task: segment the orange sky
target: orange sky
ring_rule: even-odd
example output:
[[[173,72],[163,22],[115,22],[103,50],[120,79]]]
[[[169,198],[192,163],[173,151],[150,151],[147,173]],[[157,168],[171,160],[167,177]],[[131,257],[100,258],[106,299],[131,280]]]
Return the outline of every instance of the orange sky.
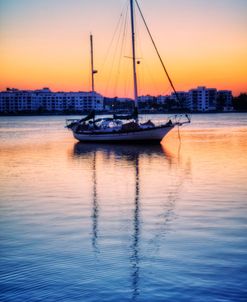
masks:
[[[83,90],[90,90],[90,60],[89,37],[90,32],[94,34],[95,54],[95,67],[99,72],[96,76],[96,90],[104,95],[115,96],[132,96],[131,60],[125,57],[131,55],[129,44],[129,25],[126,31],[126,38],[122,40],[120,34],[116,34],[112,44],[112,48],[107,52],[117,24],[120,19],[120,32],[124,32],[126,0],[89,1],[81,0],[42,0],[10,0],[0,2],[0,67],[1,73],[0,90],[10,87],[29,89],[35,89],[47,86],[54,90],[74,91]],[[142,9],[158,47],[177,89],[186,90],[201,85],[223,89],[231,89],[235,95],[247,91],[247,2],[243,0],[223,0],[213,1],[177,0],[171,1],[152,0],[139,0]],[[170,89],[142,25],[140,19],[137,23],[137,55],[142,63],[138,67],[138,74],[139,94],[150,94],[154,95],[170,93]]]

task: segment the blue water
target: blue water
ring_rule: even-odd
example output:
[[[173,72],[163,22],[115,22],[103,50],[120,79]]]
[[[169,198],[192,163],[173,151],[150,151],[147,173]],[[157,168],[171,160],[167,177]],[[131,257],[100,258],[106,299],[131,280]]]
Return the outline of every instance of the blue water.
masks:
[[[154,146],[81,144],[76,142],[63,126],[65,117],[0,117],[0,195],[0,302],[31,301],[184,301],[247,301],[247,114],[222,114],[200,115],[192,116],[193,123],[178,130],[174,129],[160,145]],[[154,116],[158,121],[162,116]]]

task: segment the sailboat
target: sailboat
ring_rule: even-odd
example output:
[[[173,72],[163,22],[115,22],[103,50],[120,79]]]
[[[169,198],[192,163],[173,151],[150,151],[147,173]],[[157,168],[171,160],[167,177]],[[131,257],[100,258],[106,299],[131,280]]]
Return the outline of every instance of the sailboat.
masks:
[[[95,114],[93,111],[87,116],[81,119],[73,120],[67,120],[67,124],[66,127],[72,130],[75,139],[82,142],[132,142],[136,143],[141,142],[159,142],[176,126],[180,126],[186,123],[190,123],[190,117],[186,114],[183,116],[187,119],[182,122],[180,117],[177,121],[177,119],[170,119],[158,125],[150,120],[144,123],[139,122],[138,105],[138,94],[136,66],[138,62],[136,58],[135,30],[134,13],[134,2],[135,2],[158,56],[170,84],[179,103],[180,103],[179,97],[164,64],[153,39],[137,0],[130,0],[130,10],[132,53],[133,77],[134,99],[135,106],[132,114],[123,116],[115,115],[111,118],[101,118],[95,119]],[[94,88],[94,74],[98,71],[94,70],[93,59],[93,38],[90,34],[91,56],[92,91],[92,97],[95,93]]]

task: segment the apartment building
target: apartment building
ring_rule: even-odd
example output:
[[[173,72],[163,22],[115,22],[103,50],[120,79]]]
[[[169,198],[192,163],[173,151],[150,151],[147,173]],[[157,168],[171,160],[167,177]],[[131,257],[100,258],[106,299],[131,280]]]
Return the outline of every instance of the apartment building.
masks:
[[[77,92],[52,92],[49,88],[45,88],[38,90],[21,90],[8,88],[4,91],[0,92],[0,113],[13,113],[52,112],[82,112],[94,110],[101,111],[105,109],[110,111],[123,110],[131,110],[134,104],[133,101],[127,98],[105,98],[101,95],[95,92],[85,92],[81,91]],[[178,104],[175,93],[170,95],[154,97],[149,95],[145,96],[139,96],[138,101],[140,110],[150,110],[158,106],[162,106],[168,110],[172,110],[181,109],[181,105],[192,112],[226,111],[232,111],[232,92],[229,90],[217,90],[214,88],[207,88],[203,86],[189,90],[188,92],[180,91],[177,93],[182,104]]]
[[[217,90],[214,88],[207,88],[203,86],[197,88],[189,90],[188,94],[187,92],[186,107],[190,110],[196,112],[203,112],[212,111],[216,110],[217,103]]]
[[[65,110],[78,111],[86,111],[95,110],[99,111],[103,110],[103,96],[95,92],[52,92],[49,88],[45,88],[38,90],[30,91],[32,90],[22,90],[14,89],[7,88],[5,91],[0,92],[0,113],[33,112],[39,110],[51,112],[61,112]]]

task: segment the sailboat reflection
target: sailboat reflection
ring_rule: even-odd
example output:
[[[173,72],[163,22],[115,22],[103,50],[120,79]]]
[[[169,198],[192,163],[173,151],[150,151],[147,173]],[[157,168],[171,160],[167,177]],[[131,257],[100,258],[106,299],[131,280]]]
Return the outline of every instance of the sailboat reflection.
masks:
[[[81,143],[77,143],[74,145],[73,156],[76,157],[80,157],[95,153],[100,153],[100,152],[104,154],[107,159],[110,155],[114,155],[116,158],[120,158],[124,160],[130,161],[134,162],[136,155],[141,156],[143,155],[149,157],[157,155],[163,158],[166,157],[166,150],[163,146],[159,145],[148,145],[122,144],[118,145],[114,144],[96,144],[92,143],[88,144]],[[170,153],[166,160],[172,160],[172,155]]]
[[[134,203],[132,212],[131,237],[129,248],[130,252],[129,259],[130,259],[131,275],[131,284],[132,300],[135,301],[140,293],[140,270],[141,264],[140,247],[142,224],[141,212],[140,181],[140,169],[142,166],[142,159],[157,159],[160,164],[165,163],[169,169],[181,163],[172,153],[167,151],[164,147],[155,145],[148,146],[132,145],[115,145],[111,144],[107,145],[77,143],[74,146],[73,156],[77,158],[82,157],[87,158],[92,158],[93,176],[92,229],[92,245],[95,251],[99,252],[98,238],[99,226],[98,228],[99,211],[96,174],[97,170],[97,154],[101,155],[99,158],[103,156],[104,160],[104,164],[113,160],[130,163],[135,172],[135,180]],[[154,241],[159,241],[167,232],[168,226],[173,219],[174,215],[175,202],[178,198],[177,193],[172,191],[177,187],[173,183],[172,188],[167,188],[167,198],[162,205],[157,217],[156,233],[149,245],[150,244],[157,248],[157,243]],[[178,192],[181,185],[181,181],[179,181],[177,186]]]

